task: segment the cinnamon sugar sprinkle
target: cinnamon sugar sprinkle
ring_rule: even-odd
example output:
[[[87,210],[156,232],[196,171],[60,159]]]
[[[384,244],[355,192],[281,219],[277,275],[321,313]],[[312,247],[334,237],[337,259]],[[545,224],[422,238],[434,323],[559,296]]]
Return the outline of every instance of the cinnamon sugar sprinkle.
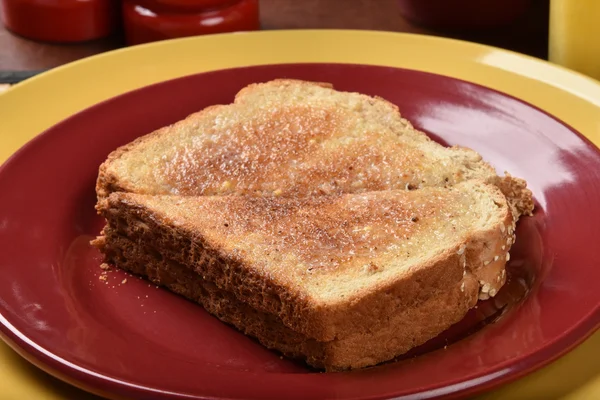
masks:
[[[211,213],[211,221],[222,221],[213,227],[216,234],[231,237],[254,237],[246,251],[255,252],[258,259],[268,256],[282,259],[292,253],[306,273],[313,273],[319,270],[339,269],[341,265],[351,260],[362,265],[370,265],[370,260],[386,254],[405,257],[416,256],[422,251],[426,251],[427,243],[454,243],[458,235],[469,227],[471,208],[474,204],[469,194],[457,190],[432,188],[416,192],[396,191],[374,192],[352,195],[332,195],[309,198],[233,197],[215,197],[184,207],[175,207],[180,219],[192,220]],[[371,266],[363,270],[368,273],[375,273],[378,268]],[[245,246],[241,240],[237,246]]]
[[[425,156],[420,150],[398,140],[397,133],[384,124],[375,129],[369,126],[360,113],[345,113],[335,108],[297,106],[258,109],[242,121],[215,116],[213,121],[206,117],[196,129],[202,129],[204,134],[185,139],[187,143],[152,161],[156,166],[152,168],[155,180],[164,183],[170,193],[186,195],[235,194],[279,195],[288,196],[323,194],[402,188],[408,184],[415,189],[422,181],[420,174],[428,168],[423,165]]]

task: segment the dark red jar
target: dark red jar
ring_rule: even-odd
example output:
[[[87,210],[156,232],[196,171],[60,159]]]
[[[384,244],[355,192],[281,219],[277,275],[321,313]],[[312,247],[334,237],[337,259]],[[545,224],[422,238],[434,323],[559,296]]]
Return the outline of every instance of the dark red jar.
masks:
[[[65,43],[86,41],[101,38],[109,35],[117,27],[118,15],[118,0],[0,0],[2,8],[3,21],[6,27],[13,32],[24,37],[40,41],[57,42]]]
[[[464,30],[472,30],[492,28],[509,24],[524,14],[531,5],[531,0],[398,0],[400,11],[406,18],[418,24],[435,29]]]
[[[127,42],[131,44],[137,44],[173,38],[227,32],[256,30],[260,28],[258,0],[123,0],[123,18]]]

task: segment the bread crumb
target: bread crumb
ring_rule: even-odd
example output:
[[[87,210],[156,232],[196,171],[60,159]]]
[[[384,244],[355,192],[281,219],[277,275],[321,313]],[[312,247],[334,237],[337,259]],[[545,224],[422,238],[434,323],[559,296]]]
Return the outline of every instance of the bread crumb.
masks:
[[[101,262],[100,267],[102,270],[106,271],[110,270],[110,265],[106,263],[102,263]]]
[[[123,279],[121,283],[123,284],[127,283],[127,278]]]
[[[101,281],[107,281],[107,276],[105,275],[100,275],[99,278]]]

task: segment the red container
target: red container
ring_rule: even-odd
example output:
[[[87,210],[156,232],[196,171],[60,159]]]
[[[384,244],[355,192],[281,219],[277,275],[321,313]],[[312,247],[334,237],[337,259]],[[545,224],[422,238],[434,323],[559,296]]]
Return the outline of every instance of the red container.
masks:
[[[509,24],[522,15],[531,6],[531,0],[398,0],[401,13],[408,19],[414,22],[431,28],[460,30],[490,28]]]
[[[258,0],[123,0],[123,19],[127,41],[130,45],[174,38],[226,32],[256,30],[260,28]]]
[[[107,36],[115,29],[118,19],[118,0],[0,0],[2,8],[3,21],[7,28],[17,34],[34,40],[65,43],[86,41]]]

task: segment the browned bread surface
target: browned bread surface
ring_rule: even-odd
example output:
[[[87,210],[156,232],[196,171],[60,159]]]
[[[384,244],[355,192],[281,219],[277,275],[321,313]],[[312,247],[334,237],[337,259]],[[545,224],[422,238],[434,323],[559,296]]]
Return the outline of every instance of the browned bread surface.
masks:
[[[170,126],[158,130],[114,151],[100,169],[97,185],[98,196],[102,198],[115,191],[152,194],[203,195],[220,195],[233,194],[303,196],[337,193],[356,193],[365,191],[446,186],[470,179],[480,179],[500,186],[515,208],[516,216],[530,213],[533,207],[530,190],[510,176],[501,182],[494,169],[472,150],[459,147],[447,148],[436,143],[402,118],[396,106],[384,100],[356,93],[340,92],[324,84],[290,80],[276,80],[271,82],[250,85],[239,92],[233,104],[212,106]]]
[[[326,341],[383,328],[392,316],[401,310],[412,307],[453,285],[472,280],[481,288],[480,298],[492,295],[504,284],[503,270],[513,238],[514,221],[505,197],[495,186],[471,180],[449,188],[427,188],[417,191],[389,191],[304,198],[225,196],[177,197],[114,193],[98,205],[108,222],[104,233],[107,238],[121,235],[139,244],[152,243],[163,256],[194,269],[196,273],[258,310],[276,315],[287,326],[311,338]]]

